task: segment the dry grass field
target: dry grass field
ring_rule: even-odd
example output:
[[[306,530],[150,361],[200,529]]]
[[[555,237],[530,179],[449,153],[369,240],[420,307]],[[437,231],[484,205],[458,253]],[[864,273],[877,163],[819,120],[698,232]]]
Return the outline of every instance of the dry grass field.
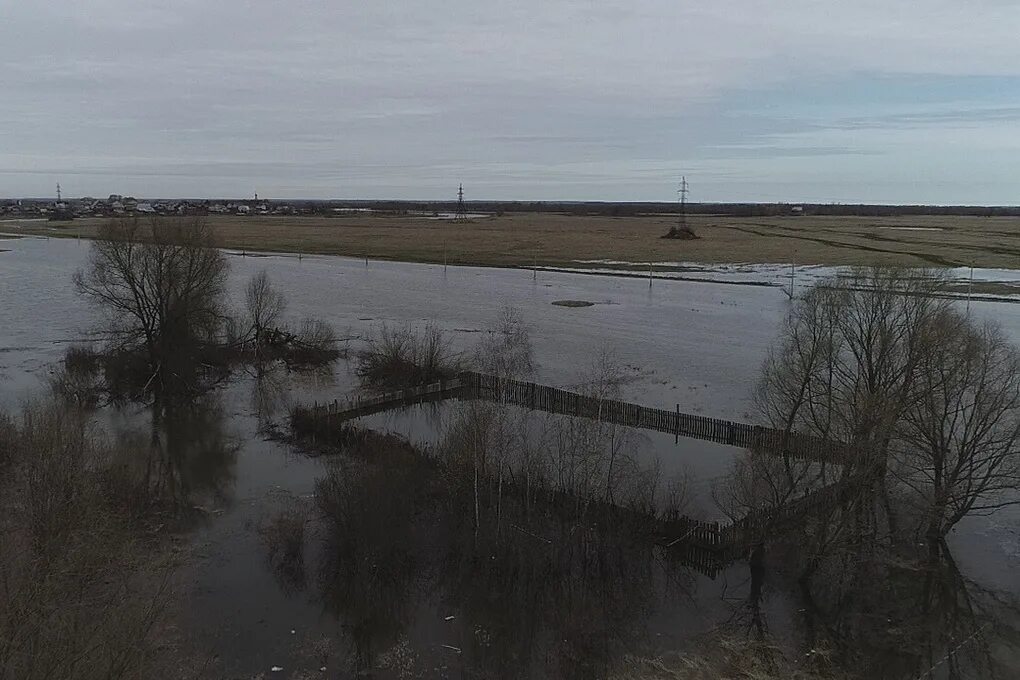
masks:
[[[610,260],[635,263],[658,262],[724,262],[824,264],[895,264],[911,266],[965,266],[1020,268],[1020,218],[903,216],[892,218],[828,217],[739,218],[722,216],[695,216],[690,221],[701,238],[695,242],[660,239],[675,219],[668,216],[630,217],[588,217],[547,213],[541,214],[512,214],[460,223],[416,217],[363,216],[328,218],[306,217],[209,217],[224,247],[248,250],[331,254],[378,259],[500,266],[530,265],[575,266],[583,260]],[[79,220],[69,223],[25,223],[23,232],[72,237],[93,235],[101,220]]]

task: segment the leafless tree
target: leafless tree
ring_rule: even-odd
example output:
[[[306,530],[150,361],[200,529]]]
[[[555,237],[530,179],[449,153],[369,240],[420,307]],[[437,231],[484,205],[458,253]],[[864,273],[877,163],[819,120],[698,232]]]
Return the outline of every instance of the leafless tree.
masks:
[[[502,378],[525,379],[531,376],[535,371],[533,349],[530,336],[532,330],[523,320],[520,309],[508,306],[503,308],[495,328],[486,333],[475,352],[475,362],[479,371]]]
[[[777,347],[767,358],[756,394],[758,403],[769,424],[786,431],[798,431],[852,444],[863,456],[883,456],[894,424],[913,398],[917,368],[945,327],[941,321],[952,303],[937,294],[944,279],[935,273],[870,267],[820,283],[795,305],[786,321]]]
[[[896,445],[896,477],[912,492],[911,497],[919,505],[925,519],[925,531],[930,538],[941,538],[966,515],[991,512],[1006,505],[1020,503],[1020,356],[995,324],[974,325],[965,317],[958,315],[948,320],[951,330],[937,347],[923,358],[917,378],[917,396],[898,423]]]
[[[227,320],[226,346],[231,350],[230,354],[249,361],[257,376],[273,361],[282,360],[290,367],[309,368],[329,364],[340,355],[337,346],[337,336],[332,326],[321,320],[307,318],[297,330],[284,322],[283,317],[287,305],[285,296],[274,287],[266,271],[262,270],[251,278],[245,290],[245,308],[241,315]]]
[[[730,484],[743,504],[781,504],[794,495],[838,480],[859,479],[862,497],[850,517],[827,523],[815,536],[817,553],[850,525],[874,521],[880,516],[869,499],[881,498],[891,533],[898,517],[889,493],[890,472],[911,491],[927,521],[927,534],[940,537],[967,513],[989,511],[1015,500],[1003,495],[1018,481],[1017,439],[1020,432],[1020,366],[1015,351],[993,327],[978,327],[972,317],[955,312],[951,300],[940,291],[944,278],[932,272],[871,268],[819,284],[795,305],[786,321],[778,347],[767,358],[756,397],[768,423],[789,433],[800,432],[847,444],[852,457],[828,461],[794,461],[787,452],[779,456],[760,455]]]
[[[282,293],[273,288],[267,272],[263,269],[251,279],[245,290],[246,314],[246,322],[253,341],[256,346],[262,344],[265,332],[278,328],[281,322],[281,318],[286,306],[286,300]]]
[[[104,310],[109,321],[107,329],[117,349],[141,350],[153,376],[174,358],[184,356],[195,346],[214,338],[223,325],[222,300],[228,265],[224,255],[214,247],[212,232],[205,222],[198,218],[156,219],[144,224],[138,219],[112,221],[100,228],[98,237],[92,244],[89,263],[74,276],[77,290]]]

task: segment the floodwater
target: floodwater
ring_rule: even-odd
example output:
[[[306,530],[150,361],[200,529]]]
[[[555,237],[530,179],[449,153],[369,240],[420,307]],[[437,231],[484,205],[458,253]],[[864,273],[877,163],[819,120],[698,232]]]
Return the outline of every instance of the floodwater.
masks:
[[[852,268],[848,266],[800,265],[793,263],[745,263],[641,262],[599,259],[595,260],[574,260],[576,266],[549,268],[558,271],[623,276],[638,278],[648,277],[650,268],[654,278],[661,279],[727,283],[737,285],[778,287],[789,291],[792,285],[795,291],[806,289],[823,280],[848,275]],[[948,282],[954,285],[956,296],[963,298],[968,296],[967,289],[970,284],[995,284],[1000,292],[980,292],[981,298],[988,301],[1005,302],[1020,302],[1020,270],[1012,269],[969,267],[954,267],[943,270]],[[917,227],[884,227],[890,229],[929,229]]]
[[[575,564],[549,564],[534,545],[494,562],[514,565],[513,574],[468,559],[455,516],[434,505],[397,506],[398,526],[374,523],[374,511],[364,510],[364,535],[337,538],[327,523],[310,514],[302,569],[283,572],[269,559],[261,528],[281,507],[311,507],[315,488],[333,463],[295,450],[270,435],[284,426],[290,405],[344,396],[356,383],[343,360],[330,374],[241,374],[206,397],[196,413],[184,410],[170,460],[181,500],[201,518],[185,538],[191,554],[181,574],[185,589],[179,624],[192,667],[212,670],[224,677],[347,677],[374,667],[377,677],[596,677],[624,654],[654,655],[688,648],[699,633],[765,626],[779,640],[808,640],[826,625],[831,635],[865,637],[875,659],[888,659],[884,677],[912,677],[918,665],[901,663],[902,649],[882,649],[880,628],[911,625],[918,605],[893,584],[850,620],[812,619],[813,606],[825,607],[824,597],[808,606],[795,584],[776,578],[761,589],[746,563],[734,563],[713,579],[647,555],[621,550],[600,576],[577,573]],[[238,294],[249,276],[263,267],[286,296],[294,321],[310,315],[331,322],[353,345],[380,325],[435,323],[450,334],[459,349],[469,351],[484,329],[493,325],[503,305],[516,306],[532,328],[539,382],[569,387],[579,384],[598,351],[609,349],[627,369],[626,400],[738,420],[753,420],[750,389],[789,302],[778,288],[683,281],[645,280],[566,273],[269,255],[231,258],[230,286]],[[90,338],[96,315],[74,292],[70,277],[87,257],[88,243],[56,239],[0,239],[0,408],[11,409],[40,391],[69,344]],[[947,600],[966,592],[970,618],[952,608],[955,640],[982,631],[981,651],[1003,667],[1019,670],[1016,601],[1020,593],[1020,513],[1009,509],[989,518],[968,518],[949,539],[962,581]],[[708,482],[723,473],[734,452],[727,447],[641,432],[637,446],[647,460],[658,459],[670,473],[689,466],[696,473],[695,505],[711,519]],[[446,406],[366,418],[366,424],[420,441],[432,441],[450,415]],[[363,470],[348,473],[372,498],[414,496],[414,486],[379,480]],[[119,436],[143,436],[148,421],[136,408],[107,413],[103,423]],[[996,318],[1020,343],[1020,306],[975,301],[974,312]],[[373,569],[344,561],[343,545],[373,555]],[[592,301],[592,307],[567,308],[550,304],[563,299]],[[888,621],[864,635],[868,616]],[[921,628],[938,628],[930,614],[921,613]],[[771,555],[771,566],[781,572],[782,555]]]
[[[712,496],[713,485],[724,479],[743,450],[736,447],[667,434],[651,430],[618,427],[618,435],[624,439],[627,452],[644,470],[655,469],[659,478],[658,489],[663,492],[673,481],[682,481],[685,492],[684,514],[705,521],[727,521]],[[363,427],[397,435],[416,445],[427,447],[440,443],[462,412],[463,401],[451,400],[362,417],[352,421]],[[554,426],[574,419],[565,416],[531,412],[511,406],[507,408],[512,417],[529,424],[526,430],[532,433],[546,425]]]

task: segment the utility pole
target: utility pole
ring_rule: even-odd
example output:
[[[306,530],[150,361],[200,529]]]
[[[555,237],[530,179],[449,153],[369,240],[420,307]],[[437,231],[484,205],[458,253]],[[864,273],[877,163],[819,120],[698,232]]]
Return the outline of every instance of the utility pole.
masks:
[[[969,317],[972,292],[974,277],[974,269],[973,264],[970,267],[970,274],[967,293],[966,313]]]
[[[795,288],[795,262],[792,261],[790,267],[790,286],[788,295],[791,302],[794,298]]]

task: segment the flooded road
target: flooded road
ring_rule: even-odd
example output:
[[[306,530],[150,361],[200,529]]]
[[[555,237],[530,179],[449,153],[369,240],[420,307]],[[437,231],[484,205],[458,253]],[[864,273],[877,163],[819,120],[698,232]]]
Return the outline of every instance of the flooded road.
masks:
[[[535,548],[500,559],[518,568],[513,574],[459,559],[467,553],[457,516],[431,498],[397,508],[399,524],[375,525],[371,513],[359,516],[366,534],[340,538],[314,511],[315,484],[331,471],[332,460],[307,456],[269,435],[282,427],[292,404],[335,399],[351,391],[357,382],[347,361],[327,375],[239,375],[210,395],[202,411],[216,416],[182,420],[174,473],[185,502],[198,508],[201,520],[186,538],[191,555],[181,577],[188,588],[179,623],[196,667],[215,668],[225,677],[308,677],[324,668],[330,678],[371,667],[382,669],[378,677],[401,677],[405,666],[424,677],[566,677],[565,668],[581,668],[593,678],[623,654],[654,655],[688,648],[693,638],[744,615],[753,579],[746,563],[735,563],[714,579],[640,553],[624,551],[606,565],[609,577],[577,576],[578,565],[539,562]],[[231,256],[230,289],[237,295],[250,275],[264,268],[289,301],[287,315],[297,322],[308,315],[328,321],[354,346],[381,323],[400,325],[433,322],[450,334],[460,350],[470,350],[506,304],[517,307],[531,328],[540,382],[565,387],[576,386],[601,348],[612,350],[629,372],[623,395],[632,402],[737,420],[754,421],[750,392],[762,361],[789,304],[780,288],[677,281],[643,280],[561,273],[361,261],[334,257]],[[88,242],[24,237],[0,241],[0,315],[0,408],[11,410],[44,387],[50,372],[70,344],[90,338],[96,315],[74,292],[71,277],[88,255]],[[1020,595],[1020,513],[1011,508],[990,518],[968,518],[951,537],[955,559],[966,579],[1008,601]],[[690,466],[696,474],[695,503],[703,518],[714,519],[709,483],[729,468],[730,448],[643,432],[637,444],[648,460],[659,459],[668,473]],[[281,509],[298,507],[307,513],[304,570],[282,573],[267,554],[265,523]],[[773,634],[781,639],[801,636],[804,605],[796,588],[779,581],[767,584],[759,604]],[[422,442],[433,441],[449,418],[446,407],[372,416],[366,424]],[[383,482],[361,468],[344,471],[364,489],[413,498],[416,480]],[[1016,304],[973,303],[974,312],[995,318],[1020,343],[1020,310]],[[365,571],[345,563],[337,547],[357,545],[403,569]],[[145,414],[126,408],[105,418],[106,426],[126,436],[145,436]],[[1012,664],[1016,647],[998,639],[990,652]],[[586,308],[552,305],[561,299],[595,302]]]

